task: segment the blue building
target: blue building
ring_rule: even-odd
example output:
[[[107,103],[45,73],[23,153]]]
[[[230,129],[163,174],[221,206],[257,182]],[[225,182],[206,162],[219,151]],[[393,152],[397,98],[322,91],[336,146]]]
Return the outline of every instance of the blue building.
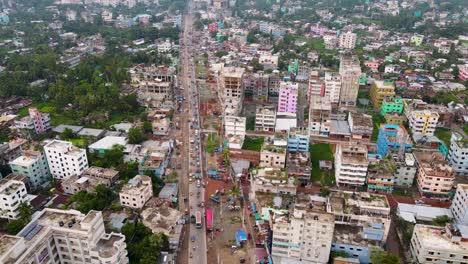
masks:
[[[4,13],[0,13],[0,24],[3,25],[8,25],[9,23],[9,17],[8,15]]]
[[[383,157],[387,156],[387,154],[394,152],[398,152],[400,146],[400,142],[405,142],[405,152],[411,152],[412,150],[413,144],[408,134],[408,133],[403,125],[389,124],[381,124],[379,131],[377,142],[377,153]]]
[[[307,130],[303,130],[295,128],[291,128],[289,132],[288,139],[288,151],[291,152],[309,152],[309,135]]]

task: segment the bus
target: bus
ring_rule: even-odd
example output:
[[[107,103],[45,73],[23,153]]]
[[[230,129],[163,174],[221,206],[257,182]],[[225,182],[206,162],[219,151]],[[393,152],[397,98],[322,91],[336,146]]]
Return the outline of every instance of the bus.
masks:
[[[196,213],[196,221],[195,226],[198,230],[199,229],[202,227],[202,220],[201,213],[202,212],[198,211]]]
[[[213,229],[213,214],[212,209],[206,209],[206,216],[205,214],[206,222],[206,228],[208,231],[212,231]]]

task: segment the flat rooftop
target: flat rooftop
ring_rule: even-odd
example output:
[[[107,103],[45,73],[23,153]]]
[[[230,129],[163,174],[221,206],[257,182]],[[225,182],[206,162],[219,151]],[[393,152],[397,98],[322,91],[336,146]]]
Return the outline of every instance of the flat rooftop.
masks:
[[[438,251],[448,251],[450,252],[455,251],[464,252],[464,253],[468,252],[468,242],[463,242],[463,241],[455,243],[448,235],[445,231],[445,227],[439,227],[423,225],[417,224],[414,229],[417,233],[421,244],[425,247],[434,249]]]

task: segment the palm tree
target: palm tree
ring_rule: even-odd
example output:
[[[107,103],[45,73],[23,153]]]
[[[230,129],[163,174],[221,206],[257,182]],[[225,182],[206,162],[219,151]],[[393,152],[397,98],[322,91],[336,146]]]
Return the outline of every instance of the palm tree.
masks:
[[[236,198],[241,197],[241,190],[237,185],[233,185],[228,191],[228,193],[229,195],[234,197]]]

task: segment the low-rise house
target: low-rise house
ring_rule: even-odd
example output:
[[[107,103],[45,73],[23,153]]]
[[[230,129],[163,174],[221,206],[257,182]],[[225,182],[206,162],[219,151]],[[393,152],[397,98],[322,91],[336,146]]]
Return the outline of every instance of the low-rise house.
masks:
[[[283,194],[296,195],[297,187],[297,180],[293,177],[288,175],[286,171],[281,169],[267,168],[260,168],[252,172],[251,176],[252,188],[252,194],[254,198],[256,193],[266,193]]]
[[[165,174],[167,166],[168,166],[173,147],[174,142],[171,140],[167,141],[158,141],[154,147],[148,148],[147,153],[143,159],[139,164],[138,169],[140,174],[144,174],[147,171],[151,171],[158,177],[163,177]]]
[[[371,139],[373,127],[372,118],[370,115],[368,115],[360,113],[353,112],[349,112],[348,118],[348,122],[351,134],[352,134],[352,139],[357,140],[363,140],[368,141]]]
[[[115,145],[125,146],[127,143],[127,138],[125,137],[110,136],[106,136],[100,140],[88,146],[89,152],[92,153],[96,153],[103,154],[108,150],[113,149],[111,148]]]
[[[65,193],[72,195],[80,191],[94,192],[96,186],[101,185],[108,187],[112,186],[119,178],[119,171],[109,168],[104,168],[92,166],[88,168],[80,175],[74,175],[69,178],[62,181],[62,188]]]

